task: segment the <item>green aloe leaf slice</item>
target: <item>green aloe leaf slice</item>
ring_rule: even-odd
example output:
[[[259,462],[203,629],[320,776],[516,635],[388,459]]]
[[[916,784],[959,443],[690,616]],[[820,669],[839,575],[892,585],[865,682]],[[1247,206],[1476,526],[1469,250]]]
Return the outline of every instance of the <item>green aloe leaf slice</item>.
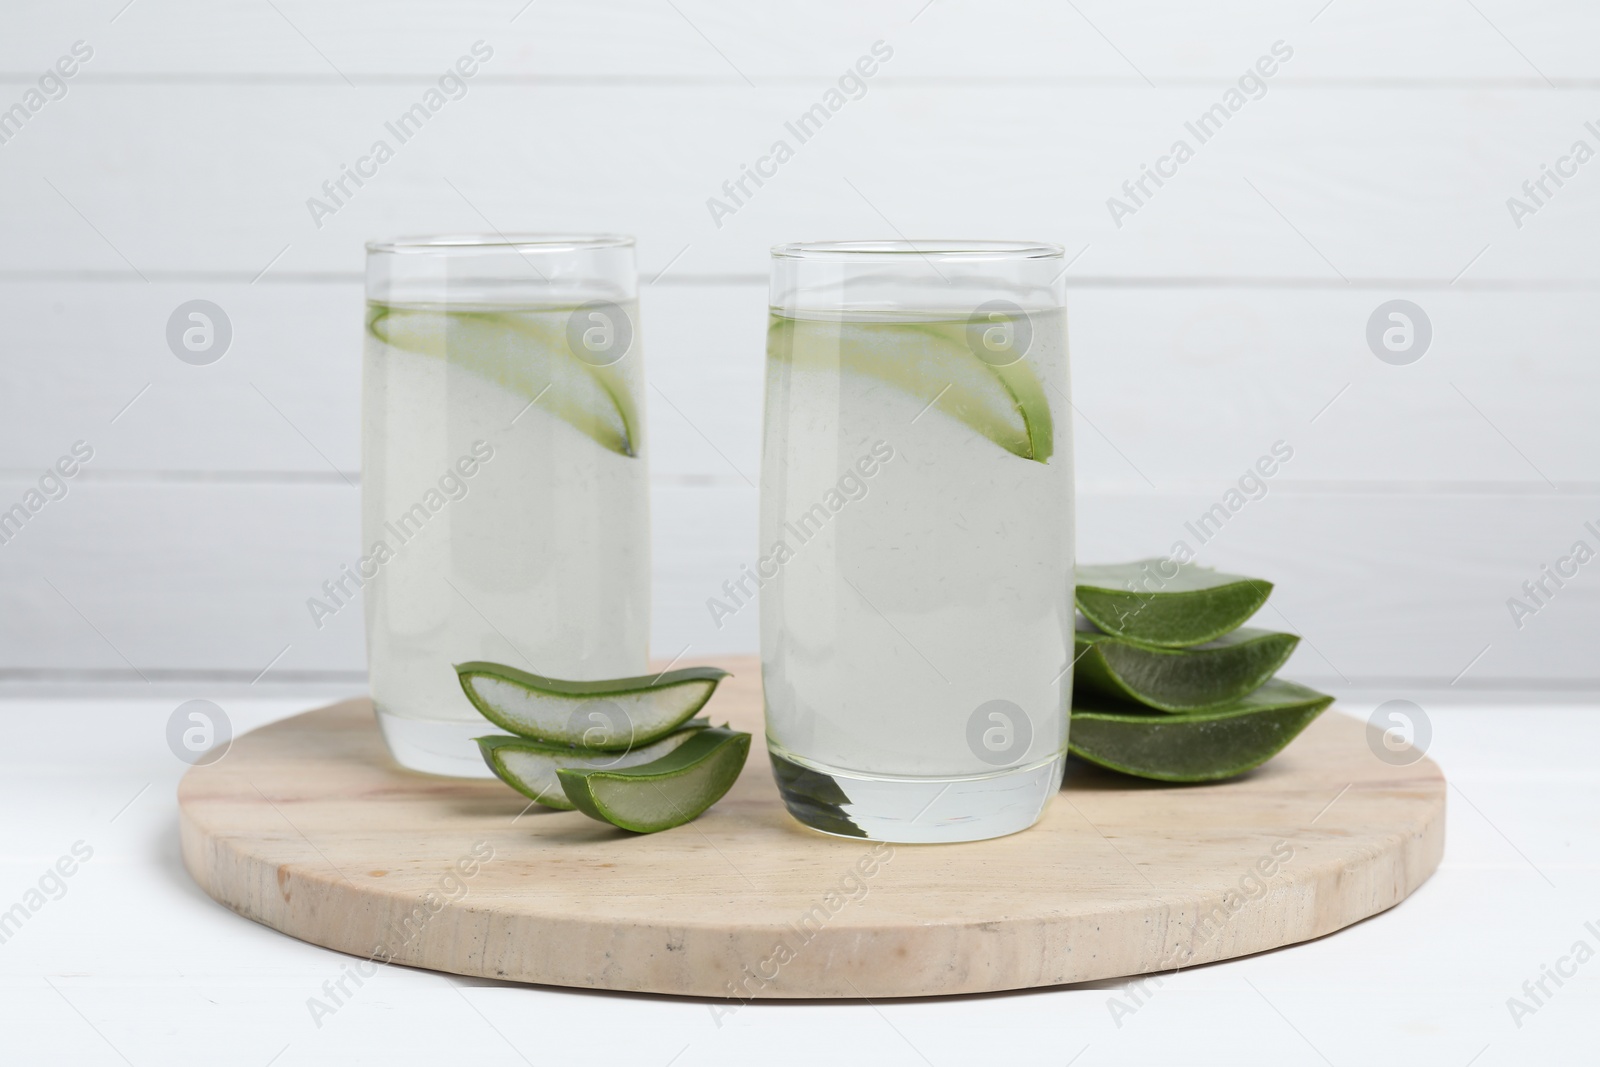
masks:
[[[572,354],[561,326],[563,311],[477,311],[403,307],[369,304],[368,330],[383,343],[410,352],[437,357],[471,371],[530,401],[537,399],[539,407],[565,421],[609,450],[631,457],[638,455],[640,422],[631,393],[615,368],[591,365]]]
[[[570,803],[591,817],[637,833],[651,833],[681,825],[697,817],[723,797],[735,782],[748,757],[752,735],[718,726],[700,730],[672,752],[652,762],[623,769],[558,768],[557,775]]]
[[[772,316],[768,350],[774,359],[787,359],[797,366],[841,370],[881,381],[959,421],[1013,454],[1043,463],[1053,454],[1053,419],[1046,391],[1026,358],[999,367],[979,359],[967,343],[967,321],[887,322],[876,323]]]
[[[836,779],[829,775],[803,766],[769,750],[769,755],[781,797],[790,813],[803,824],[838,835],[864,838],[866,834],[848,815],[844,806],[852,803]]]
[[[1333,698],[1292,682],[1275,678],[1245,698],[1217,710],[1179,715],[1148,711],[1122,702],[1091,700],[1073,706],[1068,746],[1074,754],[1109,769],[1136,776],[1170,782],[1206,782],[1234,777],[1262,764],[1284,748],[1331,703]]]
[[[1183,649],[1168,649],[1144,645],[1114,635],[1082,631],[1076,634],[1075,692],[1132,700],[1168,712],[1179,713],[1213,709],[1242,698],[1262,685],[1285,663],[1299,642],[1299,636],[1245,627],[1212,641]]]
[[[545,743],[515,736],[493,735],[476,738],[485,762],[500,779],[529,798],[547,807],[563,810],[573,809],[560,784],[557,772],[562,766],[598,769],[619,769],[650,762],[667,754],[686,742],[699,730],[709,727],[710,719],[696,718],[652,743],[620,752],[595,751]]]
[[[659,674],[599,681],[570,681],[545,677],[500,664],[476,661],[455,665],[459,681],[470,702],[489,720],[509,733],[547,743],[604,751],[626,750],[651,743],[672,732],[700,711],[729,672],[710,666],[683,668]]]
[[[1077,573],[1076,606],[1100,630],[1150,645],[1165,647],[1186,647],[1214,640],[1242,625],[1265,603],[1273,588],[1270,582],[1161,559],[1151,559],[1122,564],[1080,566]]]

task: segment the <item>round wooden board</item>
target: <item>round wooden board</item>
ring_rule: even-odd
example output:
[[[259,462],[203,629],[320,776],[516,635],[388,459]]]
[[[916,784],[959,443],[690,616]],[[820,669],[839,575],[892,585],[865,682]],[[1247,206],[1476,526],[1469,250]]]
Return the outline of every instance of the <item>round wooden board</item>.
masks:
[[[190,769],[180,787],[182,847],[188,870],[211,896],[242,915],[307,941],[359,956],[468,975],[542,984],[745,999],[891,997],[970,993],[1127,976],[1244,955],[1324,935],[1399,903],[1436,869],[1444,843],[1445,781],[1431,760],[1396,768],[1372,754],[1363,723],[1330,710],[1281,755],[1249,776],[1212,786],[1171,786],[1140,782],[1074,762],[1041,823],[1027,832],[987,842],[925,846],[887,845],[830,837],[803,828],[783,811],[766,758],[757,751],[729,796],[694,823],[650,836],[629,835],[575,813],[533,808],[500,782],[445,779],[403,771],[387,756],[366,700],[315,710],[242,736],[217,764]],[[761,736],[759,666],[739,659],[708,711]]]

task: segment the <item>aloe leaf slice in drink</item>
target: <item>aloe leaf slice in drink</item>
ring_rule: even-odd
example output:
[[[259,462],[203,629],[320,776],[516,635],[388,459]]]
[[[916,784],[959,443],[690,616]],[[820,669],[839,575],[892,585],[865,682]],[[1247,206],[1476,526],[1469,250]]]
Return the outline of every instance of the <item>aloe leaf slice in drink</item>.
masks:
[[[620,752],[580,749],[565,745],[556,745],[515,736],[493,735],[475,738],[486,763],[497,777],[530,799],[550,808],[565,810],[573,809],[562,788],[557,773],[562,766],[601,769],[620,769],[650,762],[674,750],[700,730],[709,727],[710,719],[696,718],[654,742]]]
[[[436,308],[411,308],[378,304],[369,305],[368,330],[383,343],[406,351],[441,358],[473,372],[530,401],[568,423],[609,450],[631,457],[638,455],[640,422],[631,395],[613,368],[590,365],[571,353],[565,335],[554,328],[551,312],[441,310]]]
[[[789,812],[804,825],[841,836],[866,837],[865,833],[849,816],[843,807],[851,802],[836,779],[829,775],[803,766],[773,752],[768,752],[782,799]]]
[[[1146,710],[1130,704],[1095,698],[1073,703],[1068,747],[1074,754],[1109,769],[1131,775],[1170,782],[1206,782],[1234,777],[1262,764],[1284,748],[1331,703],[1333,698],[1292,682],[1276,678],[1240,700],[1215,710],[1177,715]]]
[[[1173,648],[1192,646],[1216,639],[1244,624],[1265,602],[1273,589],[1271,582],[1162,559],[1149,559],[1123,564],[1080,566],[1077,572],[1076,601],[1078,609],[1100,630],[1150,645]]]
[[[1079,631],[1076,636],[1075,692],[1132,700],[1166,712],[1179,713],[1213,709],[1239,699],[1258,688],[1280,669],[1298,644],[1299,636],[1245,627],[1235,630],[1213,641],[1183,649],[1168,649],[1139,644],[1123,637],[1096,632]]]
[[[670,753],[652,762],[622,769],[559,768],[556,773],[570,803],[589,816],[637,833],[657,832],[690,822],[722,798],[735,782],[748,757],[752,735],[720,726],[700,730]]]
[[[1002,367],[980,360],[968,343],[966,320],[875,324],[829,321],[825,330],[815,321],[774,315],[769,330],[788,335],[769,338],[769,353],[797,364],[844,371],[873,378],[922,401],[948,417],[954,418],[1001,447],[1023,458],[1045,463],[1053,453],[1053,418],[1044,388],[1025,357]]]
[[[683,668],[659,674],[599,681],[570,681],[541,676],[500,664],[477,661],[455,665],[459,681],[470,702],[489,720],[511,734],[551,744],[614,752],[649,744],[671,733],[701,710],[728,672],[709,666]]]

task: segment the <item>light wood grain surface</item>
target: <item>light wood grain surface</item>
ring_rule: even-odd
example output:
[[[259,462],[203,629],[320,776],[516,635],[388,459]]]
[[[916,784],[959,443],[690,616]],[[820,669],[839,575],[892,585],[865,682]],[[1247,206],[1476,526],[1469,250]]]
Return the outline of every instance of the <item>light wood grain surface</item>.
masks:
[[[572,813],[527,810],[525,800],[500,783],[441,779],[401,771],[385,755],[366,701],[349,701],[269,726],[237,739],[226,758],[188,772],[179,790],[184,862],[205,891],[240,914],[295,936],[356,955],[463,974],[543,984],[746,999],[900,997],[1038,987],[1171,969],[1243,955],[1328,934],[1400,902],[1437,868],[1444,845],[1445,781],[1431,760],[1395,767],[1372,754],[1360,722],[1327,714],[1265,768],[1232,782],[1190,788],[1141,783],[1074,763],[1066,786],[1035,829],[995,841],[949,846],[896,846],[836,839],[805,830],[786,815],[759,751],[727,797],[695,823],[655,835],[633,836]],[[759,667],[751,660],[729,660],[735,673],[707,710],[744,728],[760,732]]]

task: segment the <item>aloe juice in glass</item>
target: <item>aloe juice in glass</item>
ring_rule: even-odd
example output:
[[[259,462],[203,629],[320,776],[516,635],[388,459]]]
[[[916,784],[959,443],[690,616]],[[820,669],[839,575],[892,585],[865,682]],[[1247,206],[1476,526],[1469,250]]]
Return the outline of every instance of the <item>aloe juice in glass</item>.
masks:
[[[1060,247],[1027,244],[863,242],[791,245],[775,249],[768,339],[760,530],[761,644],[769,752],[786,805],[800,821],[825,832],[901,842],[977,841],[1032,826],[1061,782],[1068,732],[1073,650],[1073,480]]]
[[[466,699],[452,666],[487,659],[556,678],[591,680],[642,674],[648,667],[649,587],[648,487],[643,429],[643,373],[632,240],[620,237],[501,236],[406,239],[369,245],[363,393],[362,560],[371,693],[384,737],[397,762],[414,770],[466,777],[490,776],[472,737],[495,732]]]

